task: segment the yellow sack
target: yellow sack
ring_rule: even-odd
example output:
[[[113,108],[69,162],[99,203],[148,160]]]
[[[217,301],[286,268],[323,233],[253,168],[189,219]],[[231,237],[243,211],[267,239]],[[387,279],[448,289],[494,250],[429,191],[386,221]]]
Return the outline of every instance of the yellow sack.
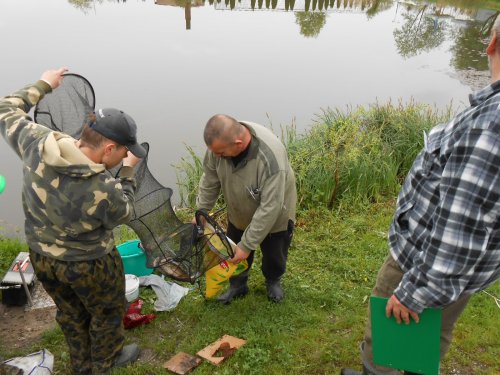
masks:
[[[244,260],[237,265],[225,260],[219,258],[220,262],[206,271],[205,276],[206,280],[205,284],[205,298],[214,298],[224,287],[231,276],[235,276],[246,270],[248,268],[248,264],[246,260]],[[204,233],[211,239],[207,242],[207,246],[205,254],[205,264],[213,263],[214,257],[219,257],[213,250],[228,256],[226,249],[219,237],[215,235],[211,236],[214,232],[213,228],[210,224],[206,223],[204,230]],[[227,239],[233,249],[237,245],[229,238]]]
[[[207,270],[205,274],[206,279],[205,292],[205,298],[213,298],[223,289],[225,285],[228,281],[231,276],[235,276],[241,273],[247,269],[248,265],[247,260],[243,260],[238,264],[234,264],[228,261],[222,260],[219,264]]]

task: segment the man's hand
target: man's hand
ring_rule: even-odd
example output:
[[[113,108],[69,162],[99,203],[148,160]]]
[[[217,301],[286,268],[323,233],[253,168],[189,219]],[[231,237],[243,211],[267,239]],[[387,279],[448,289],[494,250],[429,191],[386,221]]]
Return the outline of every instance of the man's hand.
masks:
[[[238,264],[242,261],[246,259],[247,259],[250,254],[250,252],[247,253],[237,246],[235,246],[235,249],[233,258],[229,259],[229,263],[230,262],[234,264]]]
[[[388,301],[386,307],[386,315],[388,319],[393,314],[396,319],[397,323],[400,324],[402,320],[407,324],[411,323],[410,322],[410,315],[417,324],[419,321],[419,316],[415,311],[410,310],[399,301],[395,295],[392,295]]]
[[[123,166],[135,167],[135,165],[136,165],[140,162],[141,158],[139,158],[133,154],[129,151],[128,150],[127,155],[123,160]]]
[[[44,81],[48,84],[50,85],[53,90],[57,88],[61,83],[63,78],[63,74],[65,74],[68,70],[67,68],[63,67],[60,68],[56,70],[48,70],[43,73],[40,79]]]

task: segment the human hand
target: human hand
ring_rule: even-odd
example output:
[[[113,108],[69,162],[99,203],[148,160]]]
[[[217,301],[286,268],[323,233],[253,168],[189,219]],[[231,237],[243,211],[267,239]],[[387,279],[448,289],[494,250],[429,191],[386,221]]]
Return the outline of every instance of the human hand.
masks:
[[[419,321],[419,315],[415,312],[409,309],[400,302],[395,295],[392,295],[388,301],[386,307],[386,317],[389,318],[392,314],[396,319],[397,323],[400,324],[402,320],[407,324],[411,323],[410,322],[410,315],[417,324]]]
[[[234,264],[238,264],[242,261],[248,258],[250,254],[250,252],[246,252],[236,245],[234,248],[234,254],[233,258],[229,259],[229,263],[230,262]]]
[[[44,81],[48,84],[50,85],[53,90],[57,88],[62,82],[63,76],[68,70],[68,68],[62,67],[58,69],[56,69],[48,70],[43,73],[40,79]]]
[[[139,158],[133,154],[129,151],[128,150],[127,155],[123,160],[123,166],[135,167],[141,160],[141,158]]]

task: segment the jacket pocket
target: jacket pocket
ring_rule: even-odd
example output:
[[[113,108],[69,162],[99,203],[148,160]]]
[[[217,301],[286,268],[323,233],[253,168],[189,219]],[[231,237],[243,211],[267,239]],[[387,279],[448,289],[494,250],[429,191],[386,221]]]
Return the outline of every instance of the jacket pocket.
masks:
[[[413,209],[415,202],[414,200],[409,200],[397,207],[394,217],[394,222],[399,228],[399,232],[403,232],[408,230],[409,222],[409,215],[411,210]]]

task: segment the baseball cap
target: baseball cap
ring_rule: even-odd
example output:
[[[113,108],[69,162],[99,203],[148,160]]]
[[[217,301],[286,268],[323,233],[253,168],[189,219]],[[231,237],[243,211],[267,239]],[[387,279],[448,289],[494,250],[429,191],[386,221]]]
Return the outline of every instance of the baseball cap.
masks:
[[[120,145],[124,146],[137,157],[144,158],[147,154],[146,150],[138,143],[136,138],[137,128],[135,121],[127,114],[120,110],[112,108],[103,108],[95,111],[96,121],[88,126],[92,129],[107,138],[114,141]]]

